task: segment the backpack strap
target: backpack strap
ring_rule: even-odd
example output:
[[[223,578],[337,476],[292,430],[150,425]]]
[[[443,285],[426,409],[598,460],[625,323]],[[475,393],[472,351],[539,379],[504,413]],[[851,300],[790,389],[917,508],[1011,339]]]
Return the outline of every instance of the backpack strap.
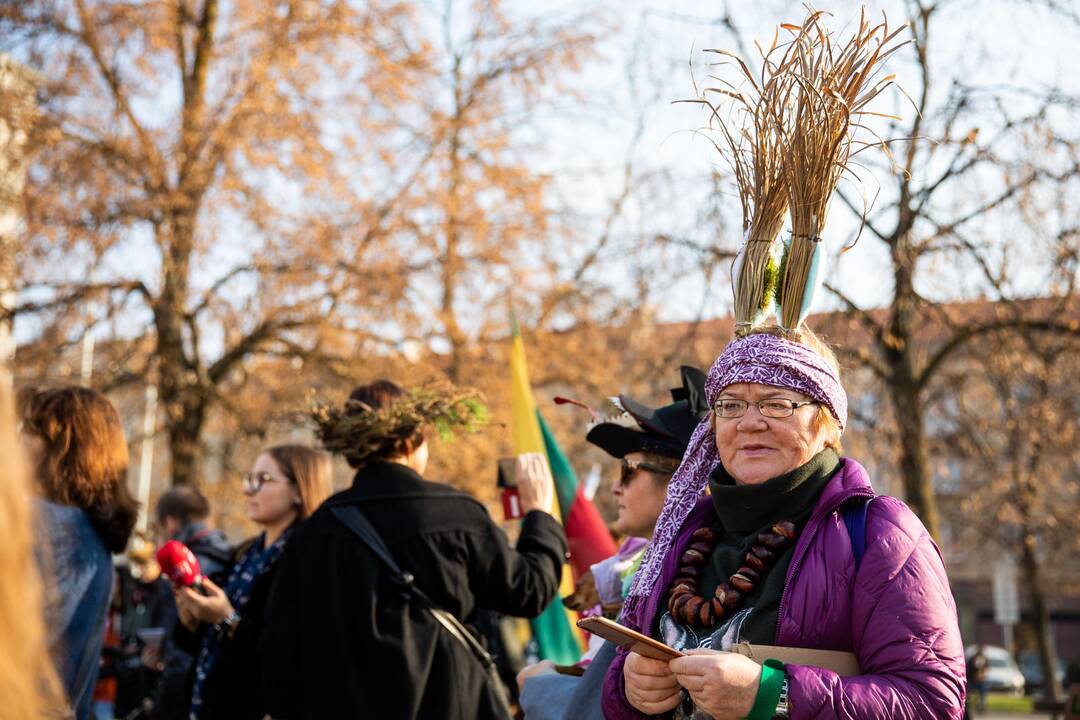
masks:
[[[875,497],[857,496],[846,502],[841,508],[840,512],[849,536],[854,557],[856,569],[860,566],[866,547],[866,529],[868,508]]]

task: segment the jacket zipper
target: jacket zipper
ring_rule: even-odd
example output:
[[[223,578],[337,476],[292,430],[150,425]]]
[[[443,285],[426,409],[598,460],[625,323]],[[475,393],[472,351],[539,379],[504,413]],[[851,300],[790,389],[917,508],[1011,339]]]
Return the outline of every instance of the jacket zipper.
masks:
[[[786,608],[790,585],[796,574],[806,553],[804,552],[794,559],[788,571],[788,575],[778,608],[776,633],[774,637],[774,644],[779,645],[779,637]],[[851,492],[845,496],[832,508],[824,513],[816,522],[809,537],[799,538],[806,541],[808,547],[810,542],[815,536],[827,517],[839,511],[843,504],[855,497],[864,496],[870,498],[874,497],[873,493],[860,490]]]

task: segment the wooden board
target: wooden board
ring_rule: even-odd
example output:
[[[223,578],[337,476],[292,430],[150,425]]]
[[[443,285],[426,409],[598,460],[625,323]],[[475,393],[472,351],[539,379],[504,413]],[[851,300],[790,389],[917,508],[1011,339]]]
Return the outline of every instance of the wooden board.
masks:
[[[684,654],[656,640],[628,628],[606,618],[597,616],[582,619],[577,622],[577,626],[608,641],[645,657],[666,661],[683,655]]]
[[[787,664],[802,665],[825,668],[845,677],[861,674],[855,655],[848,652],[748,644],[750,643],[738,643],[731,650],[745,656],[761,664],[768,659],[774,659]]]

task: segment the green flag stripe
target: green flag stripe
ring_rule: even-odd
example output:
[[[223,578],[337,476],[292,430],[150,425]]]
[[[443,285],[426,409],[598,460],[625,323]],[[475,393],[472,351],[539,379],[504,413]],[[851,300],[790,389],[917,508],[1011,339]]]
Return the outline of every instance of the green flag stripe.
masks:
[[[554,478],[556,492],[563,524],[568,520],[578,488],[578,480],[572,467],[538,409],[536,412],[551,470]]]
[[[533,634],[538,643],[540,658],[551,660],[558,664],[574,664],[580,659],[581,649],[560,598],[557,596],[541,615],[530,621]]]

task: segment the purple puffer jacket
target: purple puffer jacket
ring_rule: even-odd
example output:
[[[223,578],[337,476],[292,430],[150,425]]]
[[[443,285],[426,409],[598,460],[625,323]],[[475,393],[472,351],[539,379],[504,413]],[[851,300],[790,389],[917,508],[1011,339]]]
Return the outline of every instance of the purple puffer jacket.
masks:
[[[830,671],[810,666],[788,665],[790,718],[899,719],[962,718],[965,693],[965,665],[955,606],[940,552],[919,519],[901,501],[884,495],[874,500],[867,514],[865,553],[857,574],[849,536],[838,510],[850,498],[873,493],[865,468],[847,457],[822,492],[794,551],[778,612],[776,645],[855,652],[864,675],[842,678]],[[694,530],[712,522],[716,516],[709,497],[704,497],[693,507],[676,540],[675,551],[668,554],[658,586],[666,591],[654,593],[644,605],[640,616],[629,621],[632,626],[650,628],[678,568],[678,562]],[[623,670],[627,651],[620,649],[606,676],[602,703],[608,720],[627,720],[646,717],[630,706],[624,695]]]

